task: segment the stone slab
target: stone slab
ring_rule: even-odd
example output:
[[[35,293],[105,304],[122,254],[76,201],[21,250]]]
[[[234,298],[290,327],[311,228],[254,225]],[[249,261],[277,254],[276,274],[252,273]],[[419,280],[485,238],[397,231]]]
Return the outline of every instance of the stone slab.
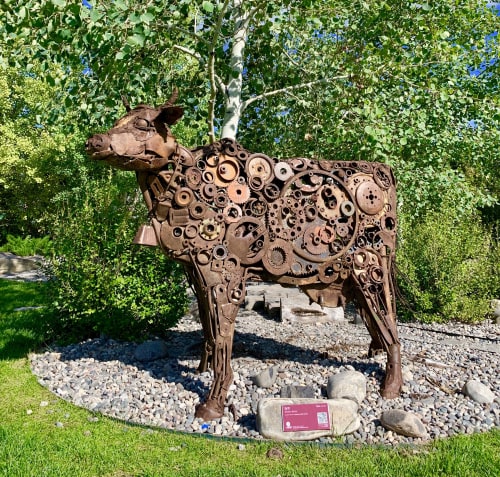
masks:
[[[344,309],[341,307],[332,308],[322,307],[316,303],[309,304],[309,301],[304,301],[295,297],[292,297],[281,301],[280,314],[281,321],[285,321],[297,323],[312,323],[341,322],[345,322]]]
[[[263,282],[249,284],[246,291],[245,310],[264,310],[269,317],[288,322],[307,323],[345,322],[344,309],[341,307],[332,308],[322,307],[315,303],[310,303],[309,297],[298,288],[293,286],[283,286],[279,284]]]
[[[317,439],[323,437],[334,436],[338,436],[355,432],[360,426],[360,416],[357,414],[358,406],[354,401],[346,399],[330,399],[324,400],[312,399],[266,398],[259,401],[257,412],[257,428],[262,436],[269,439],[285,441],[304,441]],[[316,404],[319,403],[327,403],[328,407],[330,422],[330,429],[311,430],[288,432],[283,431],[282,408],[283,405],[305,404]]]
[[[2,252],[0,255],[0,274],[8,274],[21,273],[29,271],[38,270],[40,267],[41,257],[20,257],[8,252]]]

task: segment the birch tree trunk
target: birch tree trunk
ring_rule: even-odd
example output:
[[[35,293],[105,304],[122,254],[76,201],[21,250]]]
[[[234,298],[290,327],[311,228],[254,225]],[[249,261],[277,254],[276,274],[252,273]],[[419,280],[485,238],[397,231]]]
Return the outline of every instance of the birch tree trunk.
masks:
[[[244,60],[243,56],[246,42],[248,26],[252,15],[252,11],[244,12],[243,4],[243,0],[234,0],[233,10],[235,30],[232,43],[230,65],[231,75],[226,87],[226,95],[225,116],[222,124],[221,137],[235,139],[237,135],[239,122],[242,111],[242,96],[243,74]]]

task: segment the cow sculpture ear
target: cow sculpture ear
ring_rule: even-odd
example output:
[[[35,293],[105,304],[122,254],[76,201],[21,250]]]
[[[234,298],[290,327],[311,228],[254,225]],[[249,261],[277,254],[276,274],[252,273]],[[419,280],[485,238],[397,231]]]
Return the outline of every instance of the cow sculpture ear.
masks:
[[[173,125],[183,116],[184,112],[183,108],[175,106],[169,106],[165,107],[162,107],[160,112],[156,119],[168,125]]]

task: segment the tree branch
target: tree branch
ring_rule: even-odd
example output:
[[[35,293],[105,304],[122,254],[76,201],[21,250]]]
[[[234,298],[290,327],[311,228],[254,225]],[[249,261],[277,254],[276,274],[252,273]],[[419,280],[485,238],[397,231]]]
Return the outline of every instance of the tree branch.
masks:
[[[206,61],[200,54],[195,51],[180,45],[174,45],[173,48],[174,49],[178,50],[194,58],[203,66],[205,65]]]
[[[198,43],[202,43],[207,45],[211,45],[210,44],[206,39],[199,35],[194,32],[188,30],[177,26],[169,22],[168,21],[165,25],[166,29],[174,31],[177,31],[192,38],[193,39]]]
[[[195,51],[180,45],[174,45],[173,48],[180,51],[185,54],[194,58],[199,62],[201,67],[205,67],[207,63],[206,59],[201,56],[200,54]],[[219,76],[214,73],[215,82],[221,91],[225,91],[225,84]]]
[[[294,90],[306,88],[319,84],[324,84],[336,80],[344,79],[348,79],[350,75],[342,75],[335,77],[322,79],[290,86],[283,88],[263,93],[259,95],[249,98],[242,103],[241,107],[242,111],[248,107],[248,106],[257,101],[280,94],[289,92]]]

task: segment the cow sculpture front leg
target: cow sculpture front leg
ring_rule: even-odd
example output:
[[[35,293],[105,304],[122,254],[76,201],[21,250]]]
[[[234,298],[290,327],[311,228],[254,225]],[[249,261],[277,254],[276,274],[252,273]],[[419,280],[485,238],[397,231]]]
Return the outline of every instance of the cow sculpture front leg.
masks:
[[[193,286],[195,294],[197,300],[199,316],[202,327],[203,335],[203,339],[200,362],[197,369],[198,373],[202,373],[207,371],[213,350],[212,344],[214,340],[212,336],[212,331],[210,325],[210,306],[207,294],[206,294],[203,286],[192,267],[185,266],[185,271],[190,284]]]
[[[236,316],[240,305],[232,302],[228,298],[228,290],[226,284],[219,284],[208,288],[207,297],[209,306],[208,317],[210,331],[206,335],[207,345],[211,348],[210,363],[213,373],[213,383],[205,402],[197,406],[196,416],[206,421],[222,417],[224,410],[224,406],[228,391],[233,379],[233,374],[231,366],[231,359]]]

